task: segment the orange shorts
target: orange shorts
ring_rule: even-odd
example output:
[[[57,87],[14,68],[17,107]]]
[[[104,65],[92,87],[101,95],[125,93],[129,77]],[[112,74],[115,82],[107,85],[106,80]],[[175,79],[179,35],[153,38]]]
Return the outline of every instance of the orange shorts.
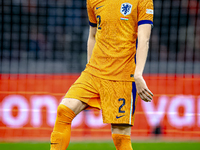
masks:
[[[134,123],[135,110],[138,97],[136,90],[135,82],[129,81],[115,81],[103,79],[92,75],[86,72],[82,72],[81,76],[77,79],[75,83],[70,88],[65,96],[65,98],[72,98],[80,100],[88,104],[88,108],[93,108],[102,109],[103,121],[105,123],[122,124],[126,124],[133,125]]]

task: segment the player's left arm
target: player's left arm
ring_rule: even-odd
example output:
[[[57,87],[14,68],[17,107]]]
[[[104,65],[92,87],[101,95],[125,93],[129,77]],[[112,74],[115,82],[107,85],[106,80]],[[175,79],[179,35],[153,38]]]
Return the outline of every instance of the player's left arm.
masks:
[[[144,79],[143,78],[143,72],[145,65],[147,57],[149,46],[149,42],[151,31],[152,25],[150,24],[141,24],[143,25],[139,25],[138,30],[138,45],[136,57],[137,63],[136,62],[136,67],[134,75],[135,82],[136,84],[136,88],[138,93],[142,100],[146,101],[147,102],[151,102],[153,95],[153,94],[148,88]]]

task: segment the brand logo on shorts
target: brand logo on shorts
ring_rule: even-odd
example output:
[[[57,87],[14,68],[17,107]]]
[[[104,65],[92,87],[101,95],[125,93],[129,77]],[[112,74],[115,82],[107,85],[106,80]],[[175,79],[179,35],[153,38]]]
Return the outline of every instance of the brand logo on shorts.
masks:
[[[116,119],[118,119],[126,115],[121,115],[123,116],[116,116]]]

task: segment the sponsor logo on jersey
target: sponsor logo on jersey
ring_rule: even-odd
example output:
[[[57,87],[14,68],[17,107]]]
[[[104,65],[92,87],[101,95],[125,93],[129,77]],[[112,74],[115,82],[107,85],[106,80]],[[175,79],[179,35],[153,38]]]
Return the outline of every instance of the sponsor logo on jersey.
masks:
[[[120,12],[125,16],[130,14],[132,10],[132,5],[129,3],[124,3],[121,5],[121,9]]]
[[[149,14],[154,14],[154,11],[151,9],[146,9],[146,13]]]

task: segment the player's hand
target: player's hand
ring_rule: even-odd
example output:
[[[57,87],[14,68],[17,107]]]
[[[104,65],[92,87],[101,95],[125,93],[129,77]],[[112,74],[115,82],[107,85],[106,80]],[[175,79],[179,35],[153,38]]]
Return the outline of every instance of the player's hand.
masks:
[[[153,94],[148,88],[145,81],[142,76],[134,76],[136,87],[138,93],[140,97],[140,98],[146,102],[151,102],[153,98]]]

